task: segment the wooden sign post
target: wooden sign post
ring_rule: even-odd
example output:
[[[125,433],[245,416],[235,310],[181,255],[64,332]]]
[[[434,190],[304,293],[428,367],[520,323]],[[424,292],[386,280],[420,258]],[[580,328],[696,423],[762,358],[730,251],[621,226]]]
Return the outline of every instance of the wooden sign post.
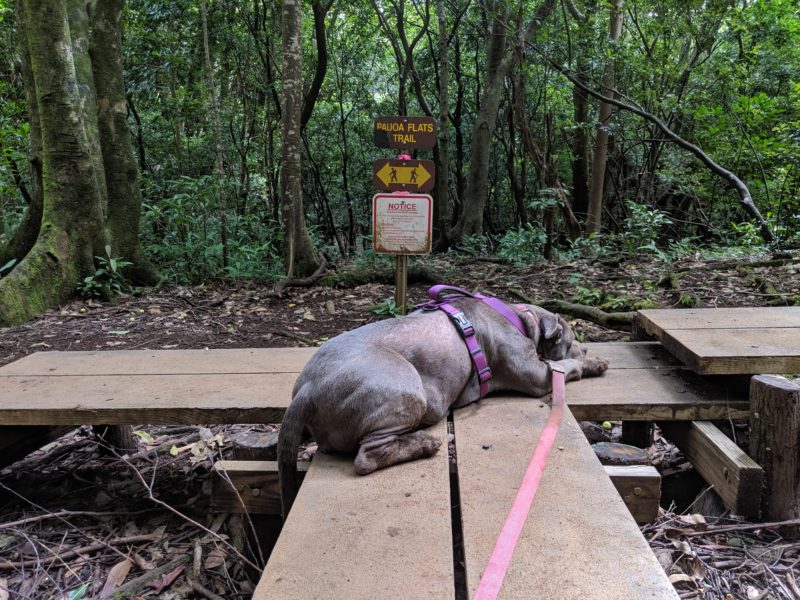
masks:
[[[432,196],[418,193],[432,190],[435,182],[435,167],[433,161],[413,159],[406,153],[413,149],[431,149],[436,143],[435,119],[428,117],[386,116],[376,118],[374,124],[374,144],[382,148],[394,148],[401,151],[396,159],[380,159],[373,162],[373,185],[377,188],[391,193],[377,193],[373,198],[373,247],[376,253],[396,254],[395,293],[395,302],[402,315],[406,315],[408,255],[429,254],[432,243]]]

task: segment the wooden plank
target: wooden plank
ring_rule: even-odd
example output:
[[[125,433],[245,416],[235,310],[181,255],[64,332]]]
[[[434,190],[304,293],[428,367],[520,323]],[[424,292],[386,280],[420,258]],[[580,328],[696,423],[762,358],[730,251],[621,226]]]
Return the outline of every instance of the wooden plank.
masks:
[[[0,376],[37,375],[41,376],[122,375],[170,375],[249,373],[298,373],[313,354],[317,348],[262,348],[258,349],[162,350],[68,351],[37,352],[0,368]]]
[[[430,459],[414,461],[360,477],[354,474],[352,458],[318,453],[315,457],[254,594],[253,600],[279,599],[286,600],[334,599],[365,600],[388,598],[400,600],[426,598],[454,598],[454,581],[448,459],[445,423],[441,422],[431,430],[443,440],[442,449]]]
[[[652,522],[658,515],[661,492],[661,474],[651,465],[634,465],[624,466],[608,465],[603,467],[635,520],[640,525]]]
[[[771,328],[767,331],[760,329],[730,329],[708,330],[675,329],[664,332],[661,341],[667,349],[693,370],[702,375],[736,374],[787,373],[800,372],[800,328]]]
[[[50,424],[75,425],[87,424],[176,423],[181,424],[212,423],[274,423],[280,421],[291,398],[291,392],[296,376],[293,372],[279,374],[106,376],[36,377],[8,377],[3,379],[0,391],[0,423],[30,425]]]
[[[747,418],[749,403],[746,392],[737,389],[736,381],[718,380],[707,381],[684,369],[671,368],[659,369],[615,369],[611,367],[602,377],[585,379],[566,384],[566,400],[577,420],[617,420],[644,421],[661,419],[670,420],[693,420],[702,415],[716,415],[707,419]]]
[[[532,598],[568,598],[594,599],[621,598],[676,599],[677,595],[625,505],[604,471],[571,413],[567,410],[531,511],[521,535],[499,597],[509,599]],[[454,422],[468,590],[473,595],[515,495],[549,411],[548,406],[522,398],[495,398],[454,412]]]
[[[771,328],[800,327],[800,307],[740,307],[735,308],[673,309],[655,309],[641,310],[637,312],[636,319],[646,332],[652,335],[658,335],[661,331],[676,329],[716,329],[733,328],[737,329],[748,328],[760,329]]]
[[[0,468],[10,465],[30,453],[46,445],[72,430],[73,426],[0,426]]]
[[[238,360],[248,368],[255,368],[255,363],[275,366],[282,351],[291,349],[263,349],[265,352],[224,350],[212,351],[166,351],[159,355],[164,371],[174,374],[157,374],[149,352],[43,353],[29,356],[14,372],[25,374],[4,376],[0,388],[0,423],[25,425],[58,424],[196,423],[270,423],[280,421],[289,402],[295,379],[310,354],[307,349],[286,355],[285,372],[231,373],[231,365]],[[566,396],[576,417],[582,420],[624,419],[629,420],[747,418],[747,397],[719,382],[705,382],[685,370],[676,368],[657,343],[609,343],[590,345],[589,353],[609,359],[611,367],[604,377],[569,383]],[[223,372],[207,374],[176,374],[182,369],[191,372],[201,367]],[[42,375],[45,363],[53,367],[55,357],[60,375]],[[140,374],[112,375],[113,368],[132,374],[139,370]],[[104,375],[86,375],[94,366]]]
[[[698,421],[690,423],[660,423],[663,434],[680,448],[704,479],[714,487],[726,506],[736,514],[754,518],[759,517],[761,495],[764,477],[763,469],[711,422]]]
[[[280,489],[278,479],[277,461],[231,460],[223,460],[215,463],[212,479],[211,508],[213,512],[281,515]],[[299,477],[303,478],[308,469],[310,462],[298,462]]]

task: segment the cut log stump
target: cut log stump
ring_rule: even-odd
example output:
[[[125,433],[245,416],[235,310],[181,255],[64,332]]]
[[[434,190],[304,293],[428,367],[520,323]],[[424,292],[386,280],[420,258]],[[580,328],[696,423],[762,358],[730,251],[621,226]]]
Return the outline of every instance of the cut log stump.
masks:
[[[765,473],[765,493],[763,507],[765,520],[777,521],[800,518],[800,379],[792,381],[780,376],[758,375],[752,378],[750,395],[751,401],[751,423],[750,452],[754,459],[763,466]]]

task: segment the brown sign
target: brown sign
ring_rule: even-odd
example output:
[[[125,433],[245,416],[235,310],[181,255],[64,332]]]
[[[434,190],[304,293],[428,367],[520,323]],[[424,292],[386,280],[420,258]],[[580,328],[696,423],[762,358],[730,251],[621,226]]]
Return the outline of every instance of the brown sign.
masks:
[[[431,149],[436,143],[436,134],[435,119],[431,117],[389,116],[375,118],[374,127],[374,142],[376,146],[383,148],[408,149]]]
[[[416,160],[382,159],[373,162],[373,184],[377,189],[393,191],[405,190],[415,192],[425,192],[434,189],[435,171],[434,162],[429,160]]]

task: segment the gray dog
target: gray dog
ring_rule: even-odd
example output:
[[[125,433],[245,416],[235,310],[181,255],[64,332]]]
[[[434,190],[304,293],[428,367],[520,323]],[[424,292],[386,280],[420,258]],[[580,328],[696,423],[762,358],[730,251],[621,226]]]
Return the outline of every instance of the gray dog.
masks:
[[[278,455],[284,518],[288,513],[297,492],[296,459],[299,445],[306,429],[314,436],[321,451],[355,453],[355,472],[363,475],[391,465],[435,454],[441,441],[422,429],[443,419],[450,409],[465,406],[480,399],[478,374],[457,327],[442,310],[420,310],[402,318],[380,321],[339,335],[322,345],[300,373],[279,434]],[[562,318],[534,305],[505,305],[521,319],[525,335],[495,309],[474,297],[455,297],[449,303],[469,318],[492,373],[488,391],[514,391],[538,397],[551,392],[550,367],[545,360],[556,361],[564,368],[567,381],[601,375],[609,367],[606,360],[586,357],[586,351]]]

